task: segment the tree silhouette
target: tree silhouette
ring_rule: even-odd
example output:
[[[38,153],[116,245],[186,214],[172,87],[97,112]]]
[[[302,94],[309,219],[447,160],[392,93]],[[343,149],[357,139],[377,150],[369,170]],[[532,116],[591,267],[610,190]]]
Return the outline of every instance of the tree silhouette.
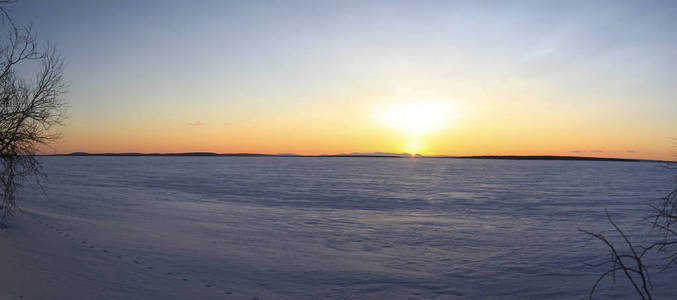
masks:
[[[39,147],[47,145],[59,138],[59,134],[53,130],[56,125],[61,125],[65,117],[65,101],[66,85],[63,80],[64,61],[53,46],[39,47],[30,26],[19,26],[15,24],[6,9],[6,5],[15,1],[0,1],[0,16],[5,32],[0,38],[0,197],[0,228],[7,227],[9,218],[14,214],[17,207],[15,194],[18,188],[27,177],[43,175],[39,162],[34,156]],[[33,64],[40,65],[39,71],[31,81],[21,76],[19,71],[29,68]]]
[[[587,264],[594,267],[607,266],[607,270],[600,275],[594,284],[589,295],[590,300],[594,296],[595,290],[604,278],[611,276],[615,279],[617,273],[621,273],[628,281],[641,299],[653,299],[651,291],[652,285],[647,266],[644,261],[645,257],[652,249],[666,260],[665,269],[673,264],[677,264],[677,187],[663,198],[659,205],[650,205],[654,212],[646,218],[650,223],[651,227],[659,233],[659,238],[645,246],[633,244],[621,229],[615,223],[605,210],[608,221],[622,238],[626,247],[622,248],[617,247],[604,235],[580,229],[579,230],[601,241],[610,251],[610,258],[598,264]],[[673,169],[674,163],[666,167]]]

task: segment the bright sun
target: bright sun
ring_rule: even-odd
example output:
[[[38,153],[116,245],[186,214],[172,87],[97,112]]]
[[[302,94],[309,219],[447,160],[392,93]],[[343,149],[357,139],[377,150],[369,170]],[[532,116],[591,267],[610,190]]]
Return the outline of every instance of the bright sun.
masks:
[[[437,101],[429,101],[427,102],[415,102],[393,103],[388,104],[377,110],[374,114],[375,119],[381,123],[406,135],[408,140],[406,148],[408,153],[416,153],[420,150],[421,144],[420,139],[424,136],[447,127],[454,119],[454,111],[452,105],[447,102]]]

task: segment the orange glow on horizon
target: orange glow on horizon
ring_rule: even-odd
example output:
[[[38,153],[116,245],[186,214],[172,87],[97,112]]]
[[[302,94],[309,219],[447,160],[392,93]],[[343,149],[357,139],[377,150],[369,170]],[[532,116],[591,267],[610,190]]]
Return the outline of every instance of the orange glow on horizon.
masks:
[[[51,148],[43,148],[42,153],[68,153],[72,152],[109,153],[133,152],[152,153],[208,152],[223,153],[261,153],[268,154],[291,153],[306,155],[382,152],[456,156],[477,155],[547,155],[613,157],[670,160],[674,159],[670,151],[674,149],[668,132],[651,136],[643,133],[652,128],[639,127],[626,131],[609,131],[604,128],[579,129],[565,125],[568,120],[543,117],[534,114],[512,115],[503,111],[499,114],[462,114],[463,118],[453,118],[453,126],[434,127],[427,125],[418,128],[398,130],[374,119],[373,114],[366,111],[356,114],[357,108],[344,105],[345,110],[326,110],[309,113],[293,112],[228,123],[202,119],[199,126],[193,125],[196,121],[178,122],[165,126],[161,124],[145,124],[147,129],[141,130],[142,124],[130,124],[102,129],[96,126],[80,126],[74,125],[63,128],[64,139]],[[532,124],[546,124],[539,127]]]

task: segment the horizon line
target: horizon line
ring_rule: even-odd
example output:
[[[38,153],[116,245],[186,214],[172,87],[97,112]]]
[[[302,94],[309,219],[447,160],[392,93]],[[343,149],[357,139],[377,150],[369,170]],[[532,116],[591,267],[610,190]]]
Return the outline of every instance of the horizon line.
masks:
[[[64,153],[42,154],[36,154],[36,156],[218,156],[261,157],[331,157],[396,158],[445,158],[468,159],[494,159],[517,160],[580,160],[613,161],[632,161],[677,163],[677,161],[671,160],[644,159],[638,158],[607,157],[589,156],[559,155],[453,155],[426,155],[415,153],[369,152],[367,153],[358,152],[331,154],[317,154],[311,155],[291,153],[259,153],[239,152],[227,153],[205,152],[198,151],[196,152],[177,152],[169,153],[153,152],[149,153],[137,152],[108,152],[100,153],[78,152]]]

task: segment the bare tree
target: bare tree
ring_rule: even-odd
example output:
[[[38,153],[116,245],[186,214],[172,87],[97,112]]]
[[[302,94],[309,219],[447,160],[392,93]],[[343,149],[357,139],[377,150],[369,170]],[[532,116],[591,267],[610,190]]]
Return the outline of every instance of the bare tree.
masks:
[[[30,176],[39,176],[43,174],[39,162],[34,156],[39,147],[48,145],[59,138],[59,134],[53,130],[56,125],[61,125],[65,117],[65,101],[66,85],[63,79],[64,61],[53,46],[40,48],[30,26],[16,26],[4,6],[14,1],[9,1],[0,1],[0,16],[5,33],[0,39],[0,202],[0,228],[6,227],[9,219],[14,213],[17,207],[15,192],[24,179]],[[29,70],[32,65],[39,65],[40,69],[32,80],[28,80],[21,76],[21,71]]]
[[[617,272],[623,274],[641,299],[653,299],[651,292],[652,285],[647,267],[643,260],[650,250],[656,250],[657,253],[662,254],[667,262],[663,270],[673,264],[677,264],[677,188],[675,188],[657,205],[650,205],[654,212],[645,219],[650,221],[651,227],[659,232],[659,238],[646,246],[633,244],[624,233],[614,222],[605,209],[608,221],[622,238],[626,246],[626,250],[619,249],[604,235],[580,229],[579,230],[603,242],[610,251],[610,259],[597,264],[588,264],[594,267],[607,266],[608,268],[595,282],[589,294],[591,300],[597,287],[605,277],[612,276],[615,280]],[[674,169],[674,164],[666,166]]]
[[[677,264],[677,187],[665,197],[659,205],[651,206],[654,210],[654,214],[653,214],[647,218],[651,221],[652,227],[660,232],[660,239],[650,245],[645,249],[655,249],[660,253],[665,254],[667,262],[665,268],[669,267],[672,264]]]
[[[618,227],[605,209],[606,216],[608,221],[614,228],[617,233],[622,237],[623,241],[627,247],[625,251],[617,247],[604,235],[580,229],[579,230],[603,242],[610,249],[610,258],[600,263],[586,265],[594,267],[607,266],[608,268],[595,282],[590,292],[589,297],[591,300],[596,289],[603,279],[609,276],[613,277],[614,281],[617,273],[621,273],[629,282],[641,299],[646,300],[652,299],[651,288],[651,283],[648,270],[642,259],[649,249],[639,246],[633,244],[619,227]]]

